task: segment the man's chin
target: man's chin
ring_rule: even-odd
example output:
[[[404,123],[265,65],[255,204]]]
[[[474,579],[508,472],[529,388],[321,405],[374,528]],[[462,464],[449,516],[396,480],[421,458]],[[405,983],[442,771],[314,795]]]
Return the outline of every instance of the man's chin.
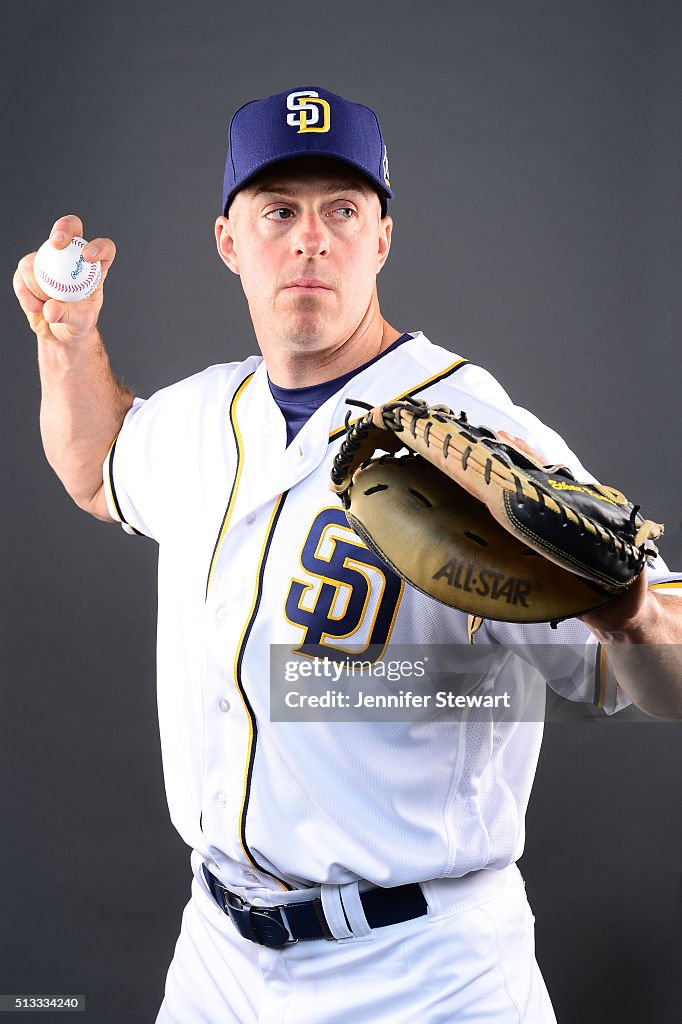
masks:
[[[325,347],[325,324],[317,318],[305,318],[298,318],[295,322],[289,323],[283,332],[284,340],[294,347],[308,350]]]

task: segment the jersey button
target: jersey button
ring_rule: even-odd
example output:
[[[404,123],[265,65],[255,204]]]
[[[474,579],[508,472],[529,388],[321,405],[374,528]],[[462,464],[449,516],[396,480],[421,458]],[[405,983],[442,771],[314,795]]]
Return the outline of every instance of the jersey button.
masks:
[[[219,707],[222,712],[228,712],[230,709],[230,702],[226,699],[221,699],[219,702]]]
[[[251,512],[246,515],[245,520],[248,525],[252,525],[255,522],[256,518],[256,513],[252,512]]]
[[[225,807],[228,801],[227,797],[224,793],[220,793],[216,796],[218,801],[221,806]]]
[[[228,618],[229,613],[227,608],[223,605],[218,608],[216,612],[216,616],[220,622],[225,622]]]

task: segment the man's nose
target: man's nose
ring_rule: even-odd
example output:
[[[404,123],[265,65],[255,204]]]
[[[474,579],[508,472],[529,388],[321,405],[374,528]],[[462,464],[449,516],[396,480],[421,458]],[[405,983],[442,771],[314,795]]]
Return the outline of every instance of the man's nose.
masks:
[[[313,212],[309,212],[299,216],[295,241],[295,246],[297,253],[310,257],[327,255],[329,250],[329,241],[327,228],[321,216]]]

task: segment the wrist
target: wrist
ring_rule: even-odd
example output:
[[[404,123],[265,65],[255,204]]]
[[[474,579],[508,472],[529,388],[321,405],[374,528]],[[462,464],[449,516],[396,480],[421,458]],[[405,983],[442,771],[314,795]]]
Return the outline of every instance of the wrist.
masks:
[[[601,644],[634,644],[655,643],[663,613],[659,599],[653,591],[647,589],[642,601],[631,611],[620,613],[620,600],[585,617],[586,623]]]
[[[59,339],[52,334],[37,336],[38,354],[40,364],[55,370],[67,370],[78,366],[81,362],[99,354],[105,354],[104,344],[96,326],[82,336],[65,340]]]

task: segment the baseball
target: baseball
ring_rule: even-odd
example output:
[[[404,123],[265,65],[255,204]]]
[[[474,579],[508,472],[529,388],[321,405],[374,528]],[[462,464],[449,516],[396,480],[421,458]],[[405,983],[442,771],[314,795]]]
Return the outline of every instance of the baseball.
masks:
[[[66,248],[59,250],[53,247],[49,240],[44,243],[37,252],[34,261],[34,272],[36,280],[42,290],[50,297],[68,302],[76,302],[85,299],[95,290],[101,279],[101,262],[88,262],[81,253],[87,243],[82,237],[74,237]]]

